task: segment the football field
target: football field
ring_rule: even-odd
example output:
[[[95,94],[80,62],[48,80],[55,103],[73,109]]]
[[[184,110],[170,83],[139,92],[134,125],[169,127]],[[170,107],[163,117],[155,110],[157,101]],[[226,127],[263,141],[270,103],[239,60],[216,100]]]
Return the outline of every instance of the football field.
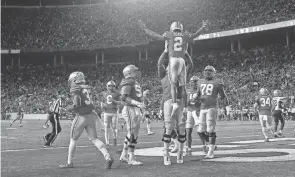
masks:
[[[201,148],[196,131],[193,132],[193,156],[189,157],[184,157],[184,164],[176,164],[176,157],[173,153],[171,159],[173,165],[164,167],[162,157],[162,122],[152,121],[152,130],[157,133],[154,135],[146,135],[146,123],[141,124],[141,130],[136,151],[137,159],[143,163],[143,166],[130,166],[119,161],[123,141],[127,130],[119,128],[118,134],[119,138],[117,147],[110,147],[111,154],[116,158],[111,170],[104,169],[104,159],[101,153],[93,146],[84,132],[78,142],[78,146],[74,160],[75,168],[65,169],[59,169],[58,164],[64,164],[67,160],[67,155],[69,140],[71,121],[65,120],[61,122],[62,130],[51,148],[43,148],[44,142],[42,137],[51,130],[51,126],[47,129],[41,128],[44,124],[44,120],[23,120],[23,127],[19,127],[18,120],[10,129],[8,121],[1,121],[1,177],[94,177],[171,177],[188,177],[192,176],[209,177],[234,177],[238,176],[251,177],[295,177],[295,138],[294,134],[295,122],[291,121],[287,121],[285,126],[283,138],[271,139],[271,142],[265,143],[262,136],[261,129],[258,122],[248,121],[225,122],[223,121],[218,122],[217,129],[217,144],[218,148],[213,159],[204,159],[205,156]],[[98,127],[99,138],[104,141],[103,133]]]

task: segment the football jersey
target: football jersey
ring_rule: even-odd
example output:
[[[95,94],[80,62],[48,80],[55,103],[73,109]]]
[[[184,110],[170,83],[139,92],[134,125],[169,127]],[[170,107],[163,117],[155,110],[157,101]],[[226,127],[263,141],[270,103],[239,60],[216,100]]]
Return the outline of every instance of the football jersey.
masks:
[[[142,102],[142,89],[139,83],[133,79],[131,78],[129,78],[125,79],[125,78],[121,81],[120,86],[121,90],[121,94],[124,92],[123,87],[129,87],[128,92],[130,93],[125,93],[123,94],[127,94],[131,99],[141,102]],[[132,106],[134,105],[130,105],[128,106]]]
[[[204,79],[200,79],[198,82],[198,88],[200,96],[201,105],[201,109],[217,108],[217,102],[218,94],[224,94],[223,89],[223,85],[224,85],[222,81],[217,79],[209,80]]]
[[[107,91],[105,92],[103,92],[103,100],[106,105],[104,112],[109,113],[116,113],[118,109],[118,107],[116,103],[114,103],[111,101],[109,100],[112,99],[118,101],[119,101],[119,96],[120,96],[118,92],[114,92],[114,93]]]
[[[169,57],[182,58],[184,58],[185,54],[187,50],[187,44],[190,39],[190,38],[189,34],[183,33],[166,31],[164,34],[164,36],[168,42],[168,47]]]
[[[94,107],[92,99],[91,87],[87,85],[76,85],[76,84],[69,90],[73,98],[75,94],[76,95],[79,95],[81,99],[81,106],[73,111],[78,114],[83,115],[84,115],[92,113],[94,109]]]
[[[273,100],[274,110],[277,111],[282,111],[283,107],[283,104],[285,100],[285,97],[273,97],[272,102]]]
[[[163,90],[163,103],[168,100],[171,99],[172,99],[171,90],[171,85],[168,77],[167,75],[163,78],[162,78],[161,82]],[[177,99],[182,99],[182,97],[181,88],[178,86],[177,87]],[[179,84],[175,84],[177,85]]]
[[[191,111],[195,110],[199,111],[200,109],[201,104],[200,101],[194,99],[197,95],[197,89],[191,88],[189,88],[187,92],[188,98],[188,110]]]
[[[259,115],[271,115],[271,107],[272,109],[271,100],[272,100],[271,97],[266,95],[267,96],[259,96],[256,100],[256,102],[259,106]]]

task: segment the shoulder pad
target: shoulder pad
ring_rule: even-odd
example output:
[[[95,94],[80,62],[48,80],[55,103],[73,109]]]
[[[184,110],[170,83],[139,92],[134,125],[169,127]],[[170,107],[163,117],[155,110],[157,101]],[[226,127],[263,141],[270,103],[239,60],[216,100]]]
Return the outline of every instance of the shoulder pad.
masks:
[[[123,79],[122,80],[120,84],[120,88],[121,87],[129,85],[132,86],[130,85],[135,85],[135,80],[131,78],[127,78],[126,80],[125,78]]]

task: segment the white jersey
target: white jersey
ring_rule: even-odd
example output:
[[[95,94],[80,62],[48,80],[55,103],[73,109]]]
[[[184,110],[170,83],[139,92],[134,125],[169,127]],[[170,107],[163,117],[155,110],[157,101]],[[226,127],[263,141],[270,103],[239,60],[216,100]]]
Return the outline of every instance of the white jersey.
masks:
[[[286,98],[284,97],[273,97],[272,101],[273,101],[274,106],[274,110],[278,110],[282,111],[284,103],[286,102]]]

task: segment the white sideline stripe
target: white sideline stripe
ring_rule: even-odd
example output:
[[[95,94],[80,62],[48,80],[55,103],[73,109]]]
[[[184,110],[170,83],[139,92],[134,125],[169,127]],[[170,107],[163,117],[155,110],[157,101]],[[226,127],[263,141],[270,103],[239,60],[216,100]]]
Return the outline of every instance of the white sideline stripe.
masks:
[[[5,150],[1,151],[2,153],[5,152],[19,152],[30,151],[45,150],[49,150],[62,149],[69,148],[67,147],[51,147],[47,148],[43,148],[29,149],[23,149],[9,150]],[[152,141],[148,142],[140,142],[137,144],[149,144],[160,143],[163,141]],[[78,146],[76,147],[82,148],[93,147],[93,145],[89,146]],[[221,138],[218,139],[225,139],[234,138],[232,137],[223,137]],[[251,137],[248,135],[246,136],[235,136],[238,137]],[[254,136],[262,136],[260,135],[251,135]],[[198,139],[192,139],[195,140],[200,140]]]

